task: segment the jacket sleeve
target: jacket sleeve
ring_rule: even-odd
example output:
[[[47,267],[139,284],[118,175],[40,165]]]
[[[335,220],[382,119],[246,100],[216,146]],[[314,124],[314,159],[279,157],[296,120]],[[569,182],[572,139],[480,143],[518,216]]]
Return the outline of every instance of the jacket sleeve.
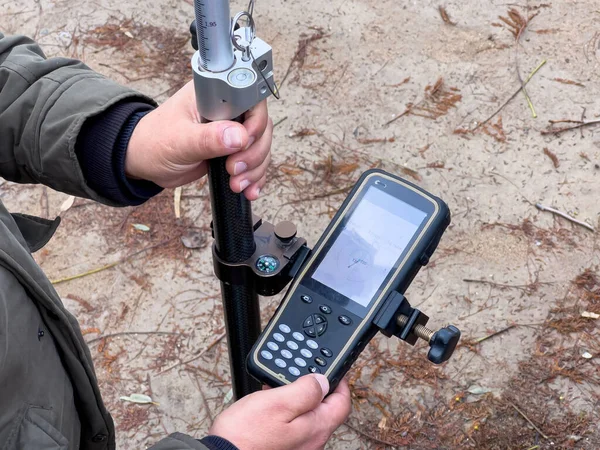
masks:
[[[225,439],[215,436],[208,436],[199,441],[187,435],[180,433],[173,433],[147,450],[238,450],[238,448]]]
[[[54,189],[74,195],[93,199],[106,204],[116,204],[98,193],[87,184],[75,151],[77,138],[86,120],[102,113],[123,100],[156,104],[153,100],[137,92],[116,83],[95,72],[80,61],[64,58],[46,59],[41,49],[31,39],[21,36],[5,36],[0,32],[0,176],[11,181],[23,183],[42,183]]]

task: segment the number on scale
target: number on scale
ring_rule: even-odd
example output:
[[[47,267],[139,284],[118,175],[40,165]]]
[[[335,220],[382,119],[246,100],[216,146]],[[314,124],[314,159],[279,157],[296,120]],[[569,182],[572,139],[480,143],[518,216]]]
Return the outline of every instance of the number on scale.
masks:
[[[212,22],[205,21],[204,24],[204,28],[210,28],[215,27],[217,26],[217,22],[212,21]]]

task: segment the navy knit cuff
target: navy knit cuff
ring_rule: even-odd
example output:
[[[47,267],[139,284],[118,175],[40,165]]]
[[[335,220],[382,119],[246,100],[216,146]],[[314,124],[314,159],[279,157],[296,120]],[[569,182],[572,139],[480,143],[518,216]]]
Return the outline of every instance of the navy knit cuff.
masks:
[[[133,206],[141,204],[161,191],[160,187],[148,181],[128,179],[125,174],[125,159],[128,143],[134,128],[142,117],[153,109],[152,105],[129,100],[116,104],[102,114],[88,119],[84,124],[79,134],[75,150],[84,176],[89,186],[100,195],[118,204],[125,206]]]
[[[122,191],[129,199],[133,199],[140,204],[161,192],[163,188],[150,181],[144,180],[136,180],[128,178],[125,173],[125,162],[128,144],[135,127],[142,118],[152,110],[149,110],[141,112],[137,112],[131,115],[121,130],[117,143],[114,148],[113,163],[113,169]]]
[[[218,436],[211,435],[203,438],[199,441],[204,445],[210,450],[240,450],[236,446],[232,444],[227,440]]]

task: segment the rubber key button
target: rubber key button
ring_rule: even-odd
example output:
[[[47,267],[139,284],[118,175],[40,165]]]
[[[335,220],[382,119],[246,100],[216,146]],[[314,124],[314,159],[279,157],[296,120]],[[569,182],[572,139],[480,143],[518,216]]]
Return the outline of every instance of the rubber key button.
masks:
[[[279,346],[276,343],[272,342],[268,342],[267,345],[268,348],[273,351],[277,351],[279,350]]]
[[[274,361],[277,366],[281,368],[285,368],[287,365],[287,363],[283,360],[279,358],[278,358]]]
[[[306,343],[308,347],[314,350],[316,350],[318,348],[318,344],[313,340],[307,340]]]
[[[288,369],[290,373],[290,374],[297,377],[298,376],[300,375],[300,370],[297,368],[293,366],[292,366]]]
[[[299,367],[305,367],[307,364],[305,360],[301,358],[295,358],[294,361]]]
[[[320,366],[326,366],[327,363],[326,360],[320,357],[317,357],[313,360]]]
[[[316,337],[317,335],[314,327],[312,327],[304,330],[305,334],[309,336],[310,337]]]
[[[301,333],[297,332],[294,332],[292,335],[294,339],[301,342],[304,341],[304,337]]]
[[[295,351],[296,350],[299,348],[297,343],[293,341],[288,341],[286,344],[288,348]]]
[[[273,335],[273,339],[281,343],[285,341],[285,339],[283,335],[279,333],[274,333]]]
[[[312,365],[308,367],[308,371],[311,373],[321,373],[320,369],[317,367]]]
[[[317,314],[314,315],[315,324],[319,324],[327,322],[326,318],[324,316]]]
[[[316,332],[318,336],[320,336],[325,332],[327,328],[327,324],[325,323],[321,324],[316,327]]]
[[[303,349],[300,350],[301,355],[306,358],[312,358],[313,355],[311,351],[303,348]]]
[[[311,315],[312,316],[308,316],[303,323],[303,326],[304,328],[311,327],[314,325],[313,316]]]
[[[291,331],[290,327],[288,325],[284,324],[280,324],[278,329],[284,333],[290,333]]]
[[[271,360],[273,358],[273,354],[266,350],[262,350],[261,352],[261,356],[265,359],[267,360]]]
[[[320,305],[319,308],[320,311],[326,314],[330,314],[332,311],[330,307],[326,305]]]
[[[331,350],[327,348],[323,347],[325,348],[321,348],[321,350],[320,350],[323,355],[329,358],[332,357],[333,354]]]
[[[285,349],[284,348],[281,352],[281,354],[284,358],[289,359],[293,358],[292,357],[292,353],[289,350]]]
[[[342,324],[347,326],[351,324],[352,322],[352,320],[348,317],[344,315],[342,315],[338,317],[338,319]]]
[[[301,297],[300,297],[302,301],[308,304],[312,303],[312,301],[313,301],[311,297],[307,295],[301,295]]]

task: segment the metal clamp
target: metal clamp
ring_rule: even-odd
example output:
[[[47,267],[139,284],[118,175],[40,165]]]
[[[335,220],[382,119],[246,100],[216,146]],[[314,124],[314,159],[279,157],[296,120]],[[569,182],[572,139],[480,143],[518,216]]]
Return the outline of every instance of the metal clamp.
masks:
[[[388,337],[393,335],[414,346],[418,339],[424,340],[431,346],[428,355],[428,359],[435,364],[440,364],[448,360],[452,355],[461,336],[461,332],[457,327],[450,325],[437,331],[433,331],[426,327],[429,317],[416,308],[412,308],[407,299],[400,292],[392,291],[373,320],[374,324],[379,327],[382,333]]]
[[[296,226],[290,222],[281,222],[275,226],[254,216],[254,233],[256,249],[253,255],[245,261],[238,263],[230,263],[225,261],[219,256],[215,245],[213,245],[213,262],[215,274],[219,280],[227,284],[236,285],[254,286],[258,295],[269,296],[278,294],[293,279],[308,256],[310,252],[305,239],[296,237]]]

